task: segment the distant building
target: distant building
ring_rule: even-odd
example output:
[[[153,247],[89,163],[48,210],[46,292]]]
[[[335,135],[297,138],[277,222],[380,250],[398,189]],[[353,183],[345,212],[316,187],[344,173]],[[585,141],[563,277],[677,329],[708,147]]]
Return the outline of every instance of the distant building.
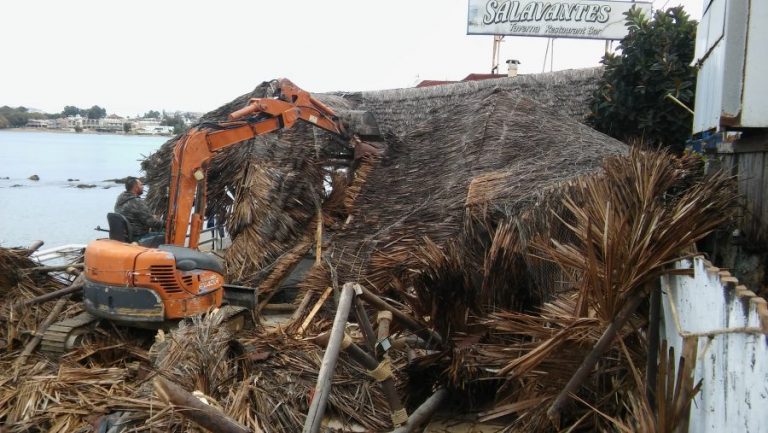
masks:
[[[49,128],[52,122],[46,119],[31,119],[27,122],[26,127],[31,128]]]
[[[125,124],[129,124],[128,131],[138,134],[145,135],[172,135],[174,131],[174,126],[161,125],[161,119],[157,118],[125,118],[112,114],[104,118],[98,119],[89,119],[80,115],[73,116],[69,116],[65,118],[51,119],[32,119],[27,123],[27,127],[34,128],[65,129],[73,130],[76,129],[91,130],[100,132],[121,133],[125,131]],[[181,116],[187,126],[196,123],[199,119],[200,115],[197,113],[186,113]]]
[[[173,126],[161,125],[160,119],[156,118],[141,118],[139,119],[133,119],[132,126],[133,133],[134,132],[141,135],[169,135],[173,134]]]

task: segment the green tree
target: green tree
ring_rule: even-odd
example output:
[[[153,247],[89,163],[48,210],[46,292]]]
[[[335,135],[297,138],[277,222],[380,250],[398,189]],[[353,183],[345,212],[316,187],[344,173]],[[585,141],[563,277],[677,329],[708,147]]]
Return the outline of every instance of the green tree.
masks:
[[[143,118],[159,118],[161,117],[161,113],[152,109],[144,114]]]
[[[0,129],[10,128],[10,123],[6,117],[1,114],[0,115]]]
[[[130,122],[124,122],[123,125],[123,130],[126,134],[130,132],[132,128],[132,126]]]
[[[691,131],[692,115],[666,96],[670,94],[691,108],[694,101],[696,77],[696,69],[690,65],[694,55],[697,22],[691,19],[682,7],[673,7],[665,11],[657,10],[650,20],[635,8],[626,13],[626,24],[630,31],[620,44],[621,54],[609,53],[604,56],[602,62],[605,66],[603,76],[591,102],[591,123],[596,129],[624,141],[637,139],[654,146],[665,146],[675,151],[681,151]]]
[[[23,107],[12,108],[8,106],[0,107],[0,114],[5,118],[9,125],[9,127],[23,127],[28,121],[30,116],[27,109]]]
[[[87,110],[87,117],[90,119],[98,119],[106,117],[106,109],[104,108],[99,107],[98,105],[94,105],[94,106]]]
[[[80,115],[81,111],[78,107],[72,106],[65,106],[63,111],[62,114],[63,117],[75,116]]]
[[[174,134],[178,134],[182,132],[186,129],[186,126],[183,119],[181,115],[177,112],[174,116],[167,116],[161,121],[161,125],[173,126]]]

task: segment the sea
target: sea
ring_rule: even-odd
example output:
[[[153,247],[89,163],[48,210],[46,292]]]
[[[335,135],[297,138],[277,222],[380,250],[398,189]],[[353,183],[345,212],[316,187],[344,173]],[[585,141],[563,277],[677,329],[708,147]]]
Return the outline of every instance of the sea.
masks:
[[[0,130],[0,247],[27,247],[39,239],[45,242],[43,249],[70,244],[86,244],[91,240],[107,236],[95,228],[107,228],[106,213],[112,212],[116,198],[124,190],[124,186],[111,180],[143,175],[139,162],[158,149],[169,137],[32,131]],[[40,180],[30,180],[35,175]]]

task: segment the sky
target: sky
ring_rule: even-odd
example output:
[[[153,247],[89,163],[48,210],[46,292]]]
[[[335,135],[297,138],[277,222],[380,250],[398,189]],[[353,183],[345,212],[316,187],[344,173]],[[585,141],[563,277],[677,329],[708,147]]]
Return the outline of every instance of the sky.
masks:
[[[4,2],[0,15],[0,105],[23,106],[54,113],[69,105],[86,108],[96,105],[107,109],[108,113],[130,116],[153,110],[207,112],[253,89],[263,81],[286,76],[303,89],[314,92],[368,90],[411,87],[422,80],[459,80],[470,73],[490,73],[492,57],[492,36],[466,35],[468,0],[390,0],[374,2],[366,0],[292,0],[274,1],[252,0],[219,0],[215,2],[165,1],[40,0]],[[545,62],[546,38],[507,37],[501,45],[502,72],[506,71],[505,59],[520,60],[520,73],[535,73],[550,69],[549,59]],[[553,70],[597,66],[606,46],[603,41],[557,39],[554,43]],[[703,0],[654,0],[654,8],[682,5],[695,20],[701,18]]]

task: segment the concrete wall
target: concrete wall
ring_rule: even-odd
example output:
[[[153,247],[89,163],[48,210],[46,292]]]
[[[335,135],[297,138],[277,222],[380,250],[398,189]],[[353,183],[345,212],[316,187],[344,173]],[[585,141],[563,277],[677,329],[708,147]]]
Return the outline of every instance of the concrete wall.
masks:
[[[694,383],[703,380],[701,391],[695,398],[691,408],[689,433],[713,432],[768,433],[768,330],[768,308],[765,301],[743,286],[728,272],[715,267],[701,257],[677,262],[677,269],[692,269],[692,276],[670,275],[662,277],[662,311],[661,338],[667,340],[678,355],[683,351],[683,337],[698,339],[698,347]]]

